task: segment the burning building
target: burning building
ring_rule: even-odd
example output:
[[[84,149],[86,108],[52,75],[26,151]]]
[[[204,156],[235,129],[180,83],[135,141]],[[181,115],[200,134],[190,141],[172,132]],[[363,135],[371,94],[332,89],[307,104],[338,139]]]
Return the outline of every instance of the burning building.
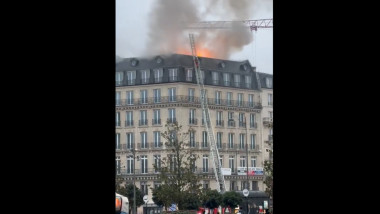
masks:
[[[134,159],[130,150],[136,147],[140,162],[136,162],[136,185],[151,198],[152,192],[147,186],[154,187],[160,185],[156,179],[156,173],[152,165],[167,154],[167,149],[163,143],[160,133],[165,131],[165,121],[176,121],[186,129],[192,127],[193,131],[190,135],[188,147],[201,157],[196,162],[197,169],[196,173],[203,175],[201,182],[204,188],[217,189],[210,154],[210,149],[199,99],[200,93],[196,80],[192,55],[174,54],[151,57],[141,58],[125,58],[116,63],[116,158],[117,174],[125,178],[128,183],[132,182]],[[213,58],[199,57],[204,78],[204,84],[207,94],[211,120],[214,125],[215,137],[223,169],[227,191],[244,189],[247,185],[247,174],[245,170],[247,166],[261,173],[249,173],[248,189],[252,191],[265,191],[262,169],[264,160],[270,159],[271,150],[268,145],[272,140],[273,102],[272,75],[256,72],[256,68],[251,66],[248,60],[242,61],[233,61]]]

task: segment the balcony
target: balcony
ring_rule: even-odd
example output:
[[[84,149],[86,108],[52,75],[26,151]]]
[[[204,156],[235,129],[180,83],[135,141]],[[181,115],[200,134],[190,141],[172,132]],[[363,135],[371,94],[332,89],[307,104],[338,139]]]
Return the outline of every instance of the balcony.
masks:
[[[193,118],[189,118],[189,125],[197,125],[197,119]]]
[[[235,121],[231,119],[229,119],[228,122],[228,127],[235,127]]]
[[[153,105],[158,103],[162,104],[175,103],[179,103],[183,104],[188,103],[197,104],[201,105],[201,101],[200,97],[190,96],[183,96],[177,95],[179,96],[168,96],[160,97],[162,96],[152,97],[143,98],[129,99],[120,99],[115,102],[116,107],[117,106],[127,106],[140,104],[147,105]],[[213,105],[218,106],[238,107],[245,108],[262,108],[262,107],[261,103],[246,102],[237,100],[219,99],[212,98],[208,98],[207,101],[208,105],[211,106]]]
[[[130,86],[131,85],[135,85],[136,81],[136,79],[128,79],[127,81],[127,85]]]
[[[224,120],[216,120],[216,126],[223,127],[224,127]]]
[[[121,121],[116,121],[115,124],[115,126],[120,127]]]
[[[161,119],[152,119],[152,125],[161,125]]]
[[[189,148],[195,149],[199,149],[199,142],[190,142],[189,144]]]
[[[148,120],[146,119],[144,120],[139,120],[139,126],[147,126],[148,124]]]
[[[257,128],[257,123],[250,122],[250,128],[258,129]]]
[[[120,86],[124,83],[123,82],[121,79],[120,81],[116,81],[115,84],[116,86]]]
[[[231,81],[224,81],[224,86],[230,86],[231,85]]]
[[[150,143],[149,148],[152,149],[163,149],[163,143],[161,142],[152,142],[154,143]]]
[[[246,123],[244,122],[239,121],[239,127],[247,128],[246,127]]]
[[[178,76],[169,76],[169,82],[174,82],[178,81]]]
[[[162,81],[162,77],[158,77],[160,78],[154,78],[154,83],[161,83]]]
[[[133,120],[126,120],[125,123],[125,127],[132,127],[134,124]]]
[[[209,146],[208,142],[202,142],[201,145],[201,149],[208,149],[209,147]]]
[[[176,123],[177,122],[176,118],[168,118],[167,121],[169,123]]]
[[[142,79],[141,80],[141,84],[148,84],[149,83],[149,79],[148,78],[144,78]]]
[[[149,143],[145,142],[146,143],[138,143],[138,149],[142,150],[149,149]],[[151,143],[150,145],[152,145]]]
[[[273,118],[268,117],[264,117],[263,120],[263,125],[269,127],[273,125]]]

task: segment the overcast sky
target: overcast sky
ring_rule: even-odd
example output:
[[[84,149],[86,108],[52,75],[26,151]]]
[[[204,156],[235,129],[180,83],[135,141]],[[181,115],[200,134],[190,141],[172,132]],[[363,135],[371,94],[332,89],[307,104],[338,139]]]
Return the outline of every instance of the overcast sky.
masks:
[[[159,0],[116,0],[116,55],[124,58],[133,57],[143,57],[146,51],[149,35],[153,33],[149,28],[152,17],[152,11]],[[251,32],[253,40],[251,43],[244,46],[241,51],[231,54],[229,60],[234,60],[238,61],[245,60],[249,60],[252,65],[257,67],[257,71],[265,73],[273,74],[273,29],[269,28]],[[211,15],[203,15],[202,21],[227,21],[263,19],[273,18],[273,0],[231,0],[235,2],[240,1],[254,3],[253,7],[248,14],[237,19],[234,15],[220,9],[211,7],[204,4],[208,1],[196,0],[187,0],[193,1],[201,14],[208,10],[214,13]],[[230,0],[208,0],[213,6],[217,2],[232,1]],[[184,45],[190,46],[190,42]]]

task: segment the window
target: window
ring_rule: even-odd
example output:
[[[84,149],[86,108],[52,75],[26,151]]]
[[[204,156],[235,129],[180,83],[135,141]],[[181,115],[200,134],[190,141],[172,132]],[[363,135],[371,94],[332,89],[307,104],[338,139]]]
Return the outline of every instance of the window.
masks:
[[[221,103],[221,91],[216,91],[215,94],[215,104],[220,105]]]
[[[187,68],[186,71],[186,81],[187,81],[191,82],[192,80],[193,74],[193,70],[191,68]]]
[[[133,111],[127,111],[126,114],[126,122],[125,126],[133,126]]]
[[[153,125],[159,125],[161,124],[160,113],[160,109],[154,109],[153,112]]]
[[[240,138],[240,149],[244,149],[245,147],[244,148],[245,142],[245,134],[241,134],[238,136],[240,136],[239,140]]]
[[[246,157],[244,156],[240,156],[240,167],[246,167],[245,160],[246,162]]]
[[[229,168],[231,168],[231,172],[235,172],[235,168],[234,165],[235,167],[234,160],[235,159],[233,155],[230,155],[229,158]]]
[[[115,146],[117,150],[120,150],[121,149],[120,140],[120,133],[116,133],[116,137],[115,135],[116,141],[116,145]]]
[[[147,118],[147,111],[145,110],[141,110],[140,113],[140,121],[139,125],[141,126],[148,125]]]
[[[230,181],[230,191],[232,191],[237,190],[236,181]]]
[[[127,71],[127,85],[135,85],[136,73],[136,71]]]
[[[196,166],[196,159],[195,155],[192,154],[190,157],[190,164],[191,170],[194,174],[195,172],[197,167]]]
[[[203,155],[203,171],[204,173],[208,172],[208,155]]]
[[[157,173],[161,167],[161,155],[153,155],[154,159],[155,173]]]
[[[141,173],[145,174],[148,173],[148,167],[147,169],[148,163],[147,155],[142,155],[140,156],[141,160]]]
[[[201,74],[200,78],[200,82],[203,83],[204,83],[205,77],[205,71],[204,70],[200,70],[200,74]]]
[[[116,86],[118,86],[122,85],[123,81],[123,72],[116,72]]]
[[[219,76],[218,72],[212,72],[212,81],[213,85],[218,85],[219,83]]]
[[[243,106],[243,93],[238,93],[238,106]]]
[[[269,130],[269,134],[268,139],[269,141],[273,140],[273,130],[271,127]]]
[[[228,148],[234,148],[234,133],[229,133],[228,136]]]
[[[203,186],[202,184],[203,189],[209,189],[209,181],[203,181]]]
[[[154,181],[154,189],[156,189],[161,186],[161,182],[157,181]]]
[[[140,184],[140,188],[141,186],[140,190],[144,195],[148,195],[148,186],[146,181],[141,181]]]
[[[246,123],[244,113],[239,113],[239,127],[246,127]]]
[[[160,103],[161,101],[161,89],[153,89],[154,97],[154,103]]]
[[[250,149],[256,149],[255,140],[256,137],[255,134],[251,134],[250,141]]]
[[[161,140],[160,142],[161,138],[160,131],[155,131],[153,132],[154,136],[154,147],[159,148],[157,147],[161,147]]]
[[[272,118],[273,118],[273,112],[271,111],[267,112],[269,113],[269,117]]]
[[[169,122],[173,123],[176,122],[176,112],[174,108],[170,108],[168,109],[169,113]]]
[[[223,167],[223,155],[220,155],[219,162],[220,160],[221,167]]]
[[[126,132],[126,139],[127,149],[131,149],[135,148],[134,143],[134,134],[132,132],[128,132],[127,134]]]
[[[222,126],[225,124],[222,122],[225,122],[221,119],[223,119],[222,111],[217,111],[217,116],[216,125],[218,126]]]
[[[250,107],[254,107],[254,95],[253,94],[249,94],[248,97],[249,108]]]
[[[190,102],[194,102],[194,95],[195,89],[193,88],[189,88],[188,91],[188,101]]]
[[[222,148],[222,132],[217,132],[217,148],[220,149]]]
[[[116,112],[116,125],[115,126],[119,127],[120,125],[120,112]]]
[[[121,163],[120,156],[116,156],[115,164],[116,166],[116,171],[117,175],[120,175],[121,173]]]
[[[240,142],[240,147],[238,148],[243,149],[245,148],[245,134],[241,133],[239,136]]]
[[[256,128],[255,115],[256,114],[251,113],[250,116],[250,128]]]
[[[195,115],[196,109],[189,109],[189,124],[191,124],[195,125],[196,123]]]
[[[141,90],[140,93],[140,104],[147,104],[148,102],[148,94],[147,90]]]
[[[116,93],[116,106],[120,106],[121,104],[121,92],[119,91],[117,92]]]
[[[207,133],[208,132],[204,131],[202,133],[202,146],[203,148],[207,148],[208,146],[208,138]]]
[[[228,126],[231,127],[235,127],[235,123],[234,119],[233,112],[228,112]]]
[[[141,84],[148,84],[149,82],[150,74],[150,70],[141,70]]]
[[[193,148],[197,147],[196,146],[195,139],[195,132],[194,131],[190,131],[189,134],[190,147]]]
[[[252,181],[252,190],[255,191],[259,191],[258,182],[256,181]]]
[[[245,84],[246,88],[251,88],[251,76],[246,75],[245,78]]]
[[[134,166],[134,160],[132,155],[128,156],[127,157],[127,166],[126,171],[127,169],[127,174],[133,174]]]
[[[162,81],[163,73],[163,69],[161,68],[157,68],[159,69],[153,69],[154,75],[154,82],[157,83],[161,83]]]
[[[232,92],[227,92],[227,105],[232,105]]]
[[[272,78],[267,77],[265,78],[266,80],[266,84],[267,88],[272,88]]]
[[[256,156],[252,156],[251,159],[251,165],[252,167],[256,167]]]
[[[176,161],[176,156],[171,154],[168,155],[170,161],[169,165],[169,169],[170,171],[174,171],[176,168],[176,163],[175,165]]]
[[[224,82],[224,86],[230,86],[230,80],[231,82],[230,78],[230,74],[228,73],[224,73],[223,76]]]
[[[268,105],[271,105],[269,106],[273,105],[272,94],[268,94]]]
[[[178,69],[174,68],[172,69],[168,69],[169,71],[169,80],[170,82],[177,81],[178,79]]]
[[[240,79],[240,75],[239,74],[235,74],[234,77],[234,86],[236,87],[240,87],[240,81],[241,83]]]
[[[134,104],[133,99],[133,91],[127,91],[126,96],[127,94],[127,99],[126,102],[127,100],[127,105],[133,105]]]
[[[176,88],[170,88],[168,89],[169,97],[169,102],[175,102],[176,100]]]
[[[147,137],[147,132],[142,132],[140,133],[141,137],[141,149],[145,149],[148,148]]]

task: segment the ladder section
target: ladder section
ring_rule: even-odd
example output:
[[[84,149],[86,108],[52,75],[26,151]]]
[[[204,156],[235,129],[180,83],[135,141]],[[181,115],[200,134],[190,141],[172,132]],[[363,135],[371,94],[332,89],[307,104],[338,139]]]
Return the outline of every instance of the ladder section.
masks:
[[[214,166],[214,170],[215,176],[217,183],[217,191],[223,193],[226,191],[224,177],[222,173],[221,168],[220,158],[215,139],[212,123],[210,119],[210,114],[207,99],[206,91],[204,88],[204,78],[200,69],[200,63],[198,58],[196,54],[196,50],[195,45],[193,34],[189,34],[190,41],[196,76],[197,83],[200,90],[200,94],[202,111],[203,117],[205,121],[206,130],[210,144],[210,152],[212,161]]]

